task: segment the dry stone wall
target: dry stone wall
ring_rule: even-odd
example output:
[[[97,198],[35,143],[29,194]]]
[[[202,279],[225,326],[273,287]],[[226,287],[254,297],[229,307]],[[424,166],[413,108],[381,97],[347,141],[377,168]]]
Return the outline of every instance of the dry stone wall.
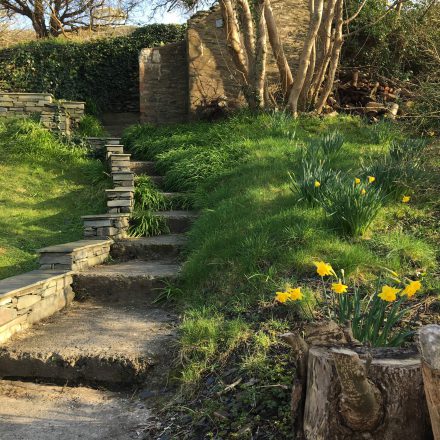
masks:
[[[69,134],[73,128],[77,126],[85,111],[85,103],[81,102],[60,100],[57,102],[51,94],[45,93],[8,93],[0,91],[0,116],[13,116],[39,114],[42,125],[47,128],[54,131],[58,131]]]
[[[73,300],[74,296],[72,288],[72,272],[68,271],[47,271],[38,270],[5,279],[0,281],[0,344],[8,339],[14,334],[27,328],[34,323],[46,318],[65,307]]]
[[[140,104],[141,122],[159,123],[164,122],[181,122],[186,120],[188,108],[188,75],[186,49],[186,41],[182,41],[158,47],[143,49],[140,54],[139,60],[140,70]]]
[[[225,103],[232,108],[241,107],[245,102],[241,87],[240,76],[235,67],[226,40],[223,19],[218,5],[207,11],[198,12],[188,21],[186,41],[154,48],[144,49],[139,57],[140,75],[140,106],[141,118],[143,122],[161,123],[178,122],[199,118],[205,108],[220,103]],[[293,72],[296,70],[307,29],[309,20],[308,0],[272,0],[272,5],[283,47]],[[270,90],[275,96],[279,90],[279,75],[273,55],[268,43],[267,76]]]

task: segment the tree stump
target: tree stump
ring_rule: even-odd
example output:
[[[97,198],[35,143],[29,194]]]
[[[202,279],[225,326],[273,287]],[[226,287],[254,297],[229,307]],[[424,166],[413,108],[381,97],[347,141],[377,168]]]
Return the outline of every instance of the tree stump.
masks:
[[[428,325],[420,329],[419,334],[419,349],[422,359],[422,371],[425,391],[435,440],[440,440],[440,325]]]
[[[340,349],[312,346],[308,353],[307,381],[303,425],[304,437],[308,440],[432,440],[429,416],[425,398],[420,360],[415,350],[390,349],[373,349],[368,352],[362,348]]]

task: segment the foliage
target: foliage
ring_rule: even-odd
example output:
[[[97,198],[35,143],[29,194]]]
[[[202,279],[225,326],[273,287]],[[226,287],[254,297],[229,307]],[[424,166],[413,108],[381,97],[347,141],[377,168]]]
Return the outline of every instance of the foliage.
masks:
[[[165,220],[156,214],[156,212],[167,208],[167,202],[154,185],[149,176],[138,176],[135,181],[134,202],[134,210],[130,218],[129,235],[136,237],[158,235],[165,232],[169,232]]]
[[[335,175],[335,178],[328,181],[327,187],[323,189],[319,202],[331,219],[333,226],[347,235],[354,237],[359,237],[363,235],[376,217],[385,200],[385,196],[381,188],[376,185],[360,183],[358,185],[354,179],[347,176],[340,177]]]
[[[86,137],[102,137],[106,135],[106,133],[101,124],[99,120],[95,117],[91,115],[84,115],[81,119],[79,123],[78,127],[75,131],[75,135]]]
[[[80,145],[76,145],[45,130],[37,123],[29,119],[18,119],[6,118],[0,120],[0,197],[2,201],[2,209],[0,213],[0,278],[14,275],[18,273],[36,268],[37,262],[35,250],[41,247],[78,240],[83,234],[82,215],[104,212],[105,206],[104,188],[108,185],[101,161],[88,159],[88,150]]]
[[[0,89],[5,90],[27,92],[49,92],[61,99],[86,101],[88,113],[111,109],[123,103],[137,99],[139,77],[138,56],[140,49],[183,39],[184,27],[179,25],[167,25],[155,24],[140,28],[130,35],[82,43],[65,40],[60,38],[36,41],[22,44],[0,51]]]
[[[344,138],[340,132],[335,130],[321,136],[321,137],[318,141],[318,145],[321,150],[326,157],[332,156],[336,156],[339,154],[344,142]]]

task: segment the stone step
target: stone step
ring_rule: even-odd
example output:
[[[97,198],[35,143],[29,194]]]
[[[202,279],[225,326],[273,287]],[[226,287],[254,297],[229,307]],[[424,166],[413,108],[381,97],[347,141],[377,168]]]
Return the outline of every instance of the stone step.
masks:
[[[98,266],[78,273],[74,275],[73,286],[74,291],[82,296],[97,298],[104,298],[109,302],[123,302],[135,298],[148,298],[153,299],[159,294],[158,290],[168,282],[176,278],[180,270],[180,265],[170,260],[147,261],[137,260],[132,260],[127,262]]]
[[[154,260],[167,259],[177,261],[187,241],[185,234],[170,234],[152,237],[127,238],[127,239],[120,240],[111,246],[111,256],[116,259],[123,261],[135,259],[146,260]]]
[[[198,216],[195,212],[191,211],[179,210],[172,210],[168,211],[164,211],[156,212],[155,215],[162,217],[166,220],[169,229],[172,234],[187,232],[190,228]]]
[[[164,176],[156,175],[150,175],[149,177],[154,184],[155,185],[160,188],[163,187],[164,182],[165,178]]]
[[[101,264],[109,257],[111,240],[91,240],[81,240],[47,247],[37,250],[39,257],[40,269],[45,269],[82,270],[95,265]]]
[[[0,347],[0,378],[24,378],[67,383],[125,385],[146,380],[154,365],[163,364],[175,340],[176,317],[168,311],[149,306],[142,300],[124,300],[116,307],[107,301],[91,299],[81,302],[74,302],[65,310],[52,316],[42,323],[36,324],[29,329],[15,335]],[[124,288],[120,293],[126,297],[130,291]]]
[[[154,175],[156,172],[155,167],[155,163],[152,161],[131,161],[130,164],[131,171],[135,173],[137,175],[145,174],[150,175]]]

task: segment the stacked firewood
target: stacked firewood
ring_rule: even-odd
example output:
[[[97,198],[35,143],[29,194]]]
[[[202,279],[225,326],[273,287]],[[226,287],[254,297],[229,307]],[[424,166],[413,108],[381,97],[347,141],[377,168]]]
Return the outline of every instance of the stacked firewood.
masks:
[[[341,71],[335,86],[333,95],[329,97],[327,111],[346,112],[353,114],[361,114],[373,118],[384,116],[394,119],[398,114],[402,114],[412,95],[411,91],[396,80],[391,80],[380,76],[374,77],[357,69]]]

